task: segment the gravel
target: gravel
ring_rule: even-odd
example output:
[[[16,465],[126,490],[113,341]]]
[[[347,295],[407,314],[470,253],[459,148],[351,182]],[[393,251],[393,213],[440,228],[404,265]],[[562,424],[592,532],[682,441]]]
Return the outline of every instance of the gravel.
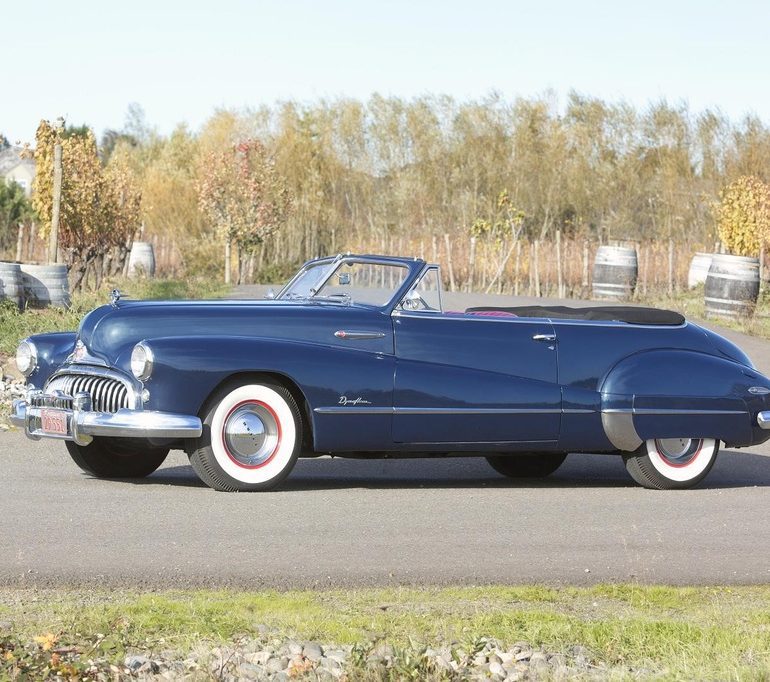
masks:
[[[18,398],[25,397],[26,389],[24,380],[19,380],[9,376],[4,376],[0,381],[0,431],[6,431],[10,429],[10,425],[8,419],[10,412],[12,400]]]
[[[589,652],[582,647],[576,647],[568,653],[549,652],[522,642],[508,648],[492,638],[480,640],[467,648],[458,643],[425,649],[413,648],[400,650],[380,642],[375,642],[366,647],[273,639],[242,639],[231,645],[208,649],[201,647],[185,656],[137,653],[126,656],[117,676],[114,666],[98,666],[100,672],[96,679],[133,678],[152,680],[197,679],[211,677],[230,680],[326,680],[331,681],[364,678],[373,680],[399,678],[465,680],[489,679],[504,682],[516,680],[588,678],[606,678],[611,671],[602,665],[593,665]]]

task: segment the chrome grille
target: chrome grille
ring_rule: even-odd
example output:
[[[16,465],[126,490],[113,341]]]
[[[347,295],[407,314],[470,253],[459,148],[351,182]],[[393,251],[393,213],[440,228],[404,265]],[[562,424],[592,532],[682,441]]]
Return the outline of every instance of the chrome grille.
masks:
[[[55,391],[60,391],[68,396],[74,396],[78,393],[85,392],[91,396],[93,410],[99,412],[114,413],[121,408],[130,408],[128,388],[121,382],[112,378],[100,376],[81,374],[66,374],[55,377],[45,387],[46,394]]]

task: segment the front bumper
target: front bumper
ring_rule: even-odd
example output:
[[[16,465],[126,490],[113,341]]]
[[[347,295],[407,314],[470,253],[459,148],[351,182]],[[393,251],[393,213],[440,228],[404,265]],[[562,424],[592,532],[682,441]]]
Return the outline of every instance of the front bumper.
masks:
[[[61,393],[46,394],[41,391],[30,391],[26,399],[13,400],[10,422],[24,430],[26,435],[33,440],[48,438],[73,441],[80,445],[88,445],[95,436],[130,438],[175,439],[198,438],[202,433],[202,423],[198,417],[165,412],[136,410],[122,408],[113,413],[91,411],[91,397],[86,393],[79,393],[74,396],[67,396]],[[55,431],[43,429],[44,411],[53,416],[53,421],[61,427]]]
[[[765,430],[770,429],[770,411],[760,411],[757,416],[757,423],[759,427]]]

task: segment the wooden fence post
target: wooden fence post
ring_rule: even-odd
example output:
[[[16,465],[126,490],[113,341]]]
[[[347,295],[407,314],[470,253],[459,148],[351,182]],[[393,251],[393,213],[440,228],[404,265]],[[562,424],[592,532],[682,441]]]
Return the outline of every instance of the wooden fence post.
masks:
[[[476,244],[476,237],[472,236],[470,239],[469,264],[468,269],[467,291],[473,291],[474,284],[475,266]]]
[[[48,264],[57,263],[58,253],[58,239],[62,184],[62,148],[61,143],[57,142],[54,146],[53,175],[53,186],[51,228],[48,251]]]
[[[20,222],[18,226],[18,231],[16,251],[16,261],[20,262],[22,261],[24,238],[24,225]]]
[[[456,291],[454,273],[452,259],[452,255],[451,244],[450,239],[448,233],[444,233],[444,239],[447,256],[447,263],[449,272],[450,282],[450,289],[452,292]]]
[[[669,238],[668,270],[669,278],[668,287],[668,291],[669,295],[673,295],[674,289],[674,243],[672,238]]]
[[[556,230],[556,246],[557,268],[557,290],[559,299],[564,297],[563,268],[561,234],[561,230]]]
[[[229,238],[226,238],[225,245],[225,263],[224,284],[231,284],[231,242]]]
[[[520,267],[521,261],[521,242],[517,237],[516,248],[515,265],[514,288],[514,295],[517,296],[519,295]]]

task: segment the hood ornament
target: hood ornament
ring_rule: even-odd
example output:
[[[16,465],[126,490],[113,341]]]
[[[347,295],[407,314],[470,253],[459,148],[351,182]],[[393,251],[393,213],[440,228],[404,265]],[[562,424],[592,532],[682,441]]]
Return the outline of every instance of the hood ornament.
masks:
[[[118,303],[122,295],[118,288],[112,290],[110,297],[110,303],[113,308],[118,308]]]

